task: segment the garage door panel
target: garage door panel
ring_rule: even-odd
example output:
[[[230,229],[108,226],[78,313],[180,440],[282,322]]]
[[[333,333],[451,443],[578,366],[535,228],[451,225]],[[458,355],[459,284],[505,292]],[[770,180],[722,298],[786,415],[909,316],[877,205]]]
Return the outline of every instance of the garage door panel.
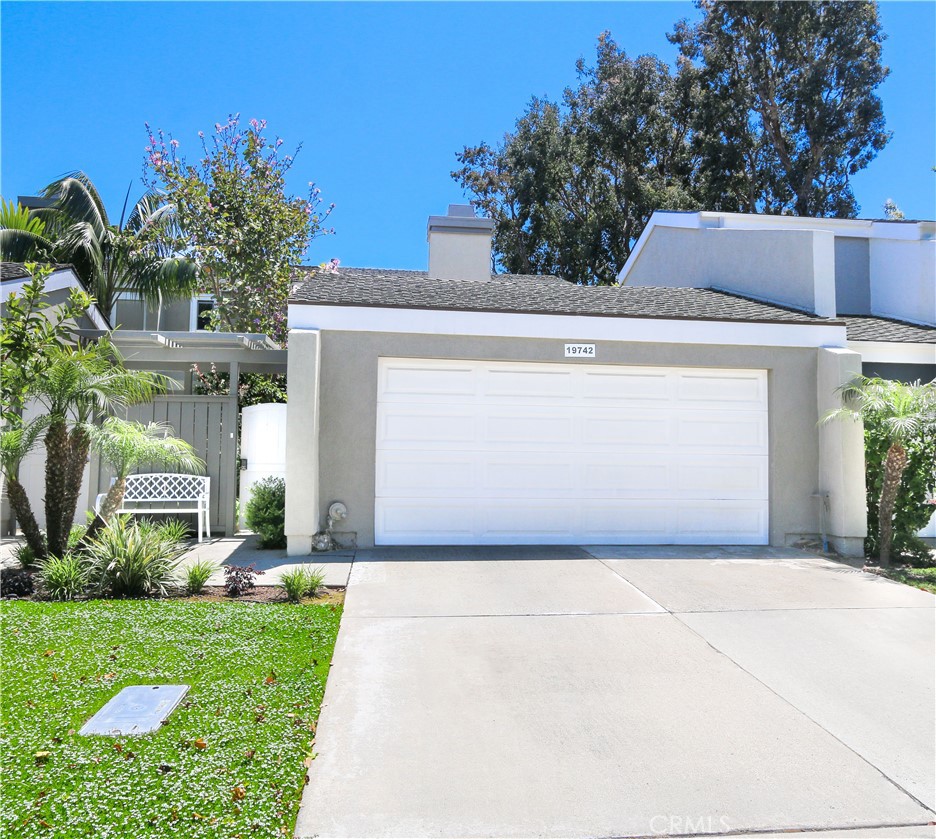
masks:
[[[380,361],[377,440],[376,533],[378,544],[615,543],[719,543],[764,544],[768,535],[767,371],[618,366],[580,363],[459,362],[405,359]]]
[[[676,418],[676,444],[685,451],[749,453],[754,454],[767,453],[767,433],[765,415],[759,412],[725,412],[704,410],[696,413],[681,411]]]
[[[459,451],[383,451],[377,453],[377,467],[376,492],[378,497],[408,497],[427,489],[450,496],[474,497],[479,494],[479,466],[473,450]]]
[[[643,371],[617,371],[609,370],[585,370],[582,376],[583,380],[582,397],[586,404],[594,403],[604,405],[617,403],[632,407],[637,403],[657,404],[673,399],[674,377],[667,372]]]
[[[729,405],[733,408],[758,410],[764,405],[766,393],[766,379],[756,371],[745,372],[731,371],[685,371],[677,374],[676,399],[682,402],[688,402],[701,407],[712,407],[723,410]]]
[[[582,426],[582,447],[592,447],[639,450],[644,447],[657,445],[664,446],[675,443],[675,418],[664,410],[643,410],[623,409],[614,411],[606,410],[591,410],[581,408]]]
[[[530,452],[506,457],[489,453],[484,459],[481,470],[483,495],[496,497],[531,496],[531,488],[535,488],[537,496],[548,498],[564,497],[570,498],[575,496],[578,483],[576,472],[579,468],[573,456],[551,456],[546,452]]]
[[[767,517],[765,505],[756,501],[718,501],[716,502],[683,502],[679,505],[677,524],[677,536],[681,543],[690,544],[712,544],[724,542],[723,534],[730,531],[733,537],[732,544],[763,544],[767,538]]]
[[[703,499],[735,499],[766,500],[768,496],[768,457],[728,456],[717,457],[699,456],[679,458],[674,465],[676,474],[676,494],[680,497]]]
[[[378,449],[401,447],[413,447],[424,448],[473,447],[478,437],[478,421],[473,411],[463,406],[418,406],[411,408],[387,404],[378,409]]]
[[[524,404],[571,404],[576,398],[576,377],[571,369],[563,370],[551,369],[539,370],[531,369],[530,364],[520,367],[506,367],[487,370],[482,377],[481,394],[494,404],[505,402]]]
[[[474,367],[466,364],[424,365],[417,362],[399,362],[382,365],[378,381],[383,402],[442,401],[465,401],[474,400],[478,373]]]
[[[511,413],[503,410],[493,410],[484,415],[483,424],[484,440],[495,446],[506,444],[518,444],[526,446],[571,446],[575,439],[576,416],[571,409],[531,409]]]

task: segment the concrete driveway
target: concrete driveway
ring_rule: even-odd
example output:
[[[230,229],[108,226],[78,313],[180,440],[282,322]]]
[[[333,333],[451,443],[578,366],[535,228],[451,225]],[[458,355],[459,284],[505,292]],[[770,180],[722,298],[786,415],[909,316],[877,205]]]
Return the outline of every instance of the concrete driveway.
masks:
[[[630,837],[821,830],[831,837],[933,837],[936,796],[934,743],[936,599],[931,595],[792,549],[590,548],[384,549],[357,552],[317,737],[316,752],[297,827],[299,837]]]

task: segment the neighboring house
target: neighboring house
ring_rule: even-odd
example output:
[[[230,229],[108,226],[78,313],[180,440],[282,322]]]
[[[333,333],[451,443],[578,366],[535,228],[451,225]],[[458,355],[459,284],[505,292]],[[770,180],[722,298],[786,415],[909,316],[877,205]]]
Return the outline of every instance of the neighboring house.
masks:
[[[94,305],[76,325],[76,337],[90,339],[108,334],[129,368],[161,372],[175,384],[169,394],[127,409],[128,418],[144,422],[168,422],[174,433],[193,445],[206,464],[206,474],[213,480],[209,523],[213,530],[231,535],[236,531],[235,506],[237,491],[239,409],[236,396],[236,382],[241,372],[283,373],[286,369],[286,352],[263,334],[210,332],[197,319],[211,303],[210,298],[198,297],[157,307],[144,307],[142,301],[125,294],[118,301],[109,321]],[[45,526],[43,509],[45,452],[41,443],[24,459],[19,476],[30,498],[40,527]],[[235,380],[234,396],[204,396],[192,394],[192,366],[194,362],[208,370],[212,364]],[[46,282],[46,300],[52,307],[65,302],[71,287],[83,287],[71,266],[57,266]],[[97,493],[106,490],[112,473],[92,455],[82,488],[78,510],[85,511]],[[3,300],[22,287],[29,275],[23,266],[4,262],[2,272]],[[11,533],[10,515],[4,498],[2,534]],[[30,404],[26,410],[27,418],[36,415],[41,408]]]
[[[847,323],[825,308],[818,314],[705,287],[580,287],[551,277],[491,275],[491,220],[475,218],[470,208],[452,205],[448,215],[428,219],[429,272],[341,268],[335,273],[296,274],[289,310],[286,532],[291,555],[308,553],[333,501],[343,501],[348,510],[338,540],[355,544],[684,543],[785,544],[826,531],[838,551],[860,554],[866,529],[862,433],[856,423],[816,424],[839,401],[835,390],[862,370],[860,354],[848,348]],[[819,492],[829,492],[828,512],[823,516]]]
[[[717,289],[823,316],[840,318],[846,325],[846,347],[861,356],[861,373],[908,382],[936,380],[936,222],[821,219],[711,212],[655,212],[619,275],[619,282],[627,287],[685,287]],[[921,535],[936,537],[936,514]]]

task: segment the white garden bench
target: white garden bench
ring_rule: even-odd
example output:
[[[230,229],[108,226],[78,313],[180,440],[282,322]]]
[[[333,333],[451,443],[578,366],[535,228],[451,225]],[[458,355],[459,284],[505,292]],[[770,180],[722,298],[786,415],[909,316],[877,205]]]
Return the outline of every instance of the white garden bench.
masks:
[[[210,539],[209,523],[210,477],[173,473],[130,474],[126,479],[126,489],[121,507],[116,513],[196,513],[198,517],[198,542],[202,542],[203,535]],[[99,512],[106,493],[98,494],[95,501],[95,511]],[[162,505],[145,507],[127,506],[129,504]],[[185,507],[179,506],[183,504],[193,505]]]

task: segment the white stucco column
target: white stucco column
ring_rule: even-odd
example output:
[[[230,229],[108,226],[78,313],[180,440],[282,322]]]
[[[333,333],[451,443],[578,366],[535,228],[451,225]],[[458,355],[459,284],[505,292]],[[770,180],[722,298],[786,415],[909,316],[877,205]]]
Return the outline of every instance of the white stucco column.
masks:
[[[841,419],[819,426],[819,491],[829,493],[829,506],[826,518],[826,531],[832,547],[841,554],[848,556],[859,556],[863,554],[863,542],[867,532],[866,494],[863,431],[862,422],[849,419]],[[861,374],[861,356],[853,351],[837,348],[819,348],[818,353],[817,380],[818,414],[820,418],[842,404],[838,388]]]
[[[291,330],[289,334],[287,376],[288,397],[286,439],[286,500],[285,529],[288,555],[305,555],[312,553],[312,537],[319,529],[319,389],[320,367],[320,333],[315,330]]]

